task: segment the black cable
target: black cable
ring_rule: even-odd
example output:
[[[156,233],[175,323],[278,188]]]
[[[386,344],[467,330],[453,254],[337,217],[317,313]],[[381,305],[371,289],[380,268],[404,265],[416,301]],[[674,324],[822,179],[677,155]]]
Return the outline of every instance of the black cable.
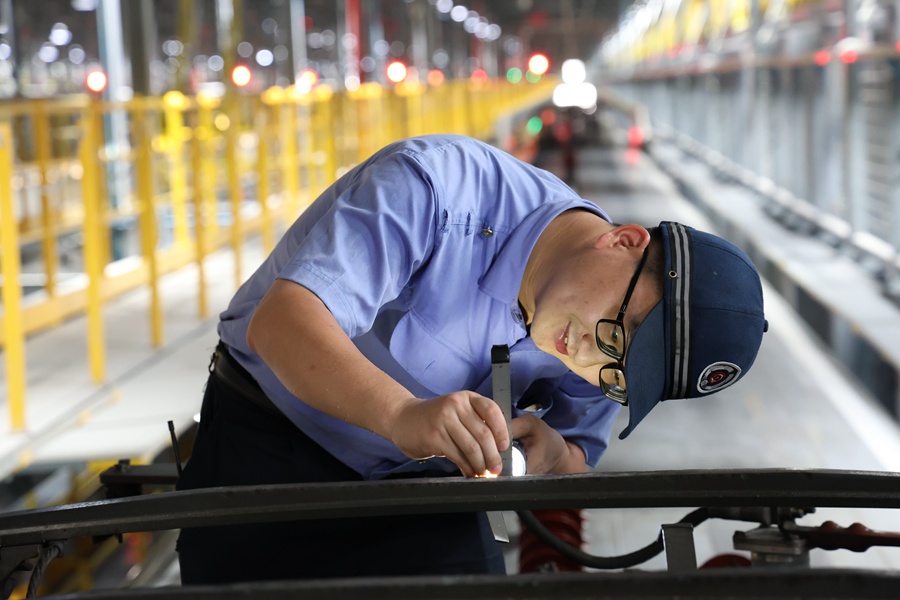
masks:
[[[562,540],[543,525],[532,512],[523,510],[517,512],[522,523],[544,543],[568,559],[573,560],[587,567],[599,569],[621,569],[631,567],[643,563],[661,553],[664,548],[662,532],[655,541],[640,549],[625,555],[606,557],[591,555]],[[708,508],[698,508],[681,519],[678,523],[689,523],[695,526],[706,520],[708,516]]]
[[[170,433],[172,445],[173,453],[177,471],[179,478],[182,474],[182,466],[178,444],[173,421],[169,419],[168,424],[168,428]]]
[[[36,597],[37,591],[43,577],[45,569],[54,558],[59,555],[62,549],[62,542],[53,542],[44,546],[40,550],[39,555],[34,568],[31,574],[26,594],[26,598],[32,598]]]

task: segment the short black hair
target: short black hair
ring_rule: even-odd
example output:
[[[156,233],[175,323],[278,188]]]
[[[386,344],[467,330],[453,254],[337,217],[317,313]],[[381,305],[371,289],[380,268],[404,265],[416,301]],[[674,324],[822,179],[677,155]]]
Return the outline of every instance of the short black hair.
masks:
[[[664,257],[662,231],[658,225],[647,229],[651,237],[648,249],[648,255],[644,270],[654,275],[652,279],[657,292],[661,295],[663,291],[664,269]]]

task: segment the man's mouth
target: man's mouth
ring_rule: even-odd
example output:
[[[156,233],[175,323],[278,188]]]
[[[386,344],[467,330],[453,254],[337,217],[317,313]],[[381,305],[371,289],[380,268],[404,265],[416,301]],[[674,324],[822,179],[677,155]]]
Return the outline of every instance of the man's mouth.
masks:
[[[563,355],[568,356],[568,342],[570,322],[566,326],[558,337],[556,341],[556,348],[559,353]]]

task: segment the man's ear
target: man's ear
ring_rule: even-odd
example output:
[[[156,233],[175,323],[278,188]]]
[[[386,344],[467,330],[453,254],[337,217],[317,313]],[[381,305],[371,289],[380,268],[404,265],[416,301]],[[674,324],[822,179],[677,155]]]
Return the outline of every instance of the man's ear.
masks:
[[[595,242],[595,247],[620,247],[628,249],[638,249],[642,250],[647,247],[650,242],[651,237],[649,231],[642,226],[635,224],[622,224],[617,226],[601,235]]]

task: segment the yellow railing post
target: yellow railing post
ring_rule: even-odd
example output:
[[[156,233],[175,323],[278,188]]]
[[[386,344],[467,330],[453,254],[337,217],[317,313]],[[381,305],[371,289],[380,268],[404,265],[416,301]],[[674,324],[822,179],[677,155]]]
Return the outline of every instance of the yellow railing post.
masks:
[[[183,111],[188,101],[181,92],[171,91],[166,93],[163,99],[165,124],[165,146],[168,162],[170,189],[170,199],[173,216],[173,232],[174,242],[178,245],[184,247],[189,246],[189,237],[186,198],[186,187],[187,177],[184,160],[184,124]]]
[[[296,119],[297,123],[296,130],[299,134],[299,142],[297,152],[292,158],[290,167],[295,175],[293,180],[297,186],[297,192],[298,198],[303,198],[307,205],[317,196],[321,187],[318,183],[318,172],[315,168],[313,157],[313,142],[312,105],[308,94],[295,102],[292,98],[289,105],[297,115]],[[300,175],[301,171],[305,176],[302,180],[306,185],[301,193]],[[297,210],[291,213],[291,219],[296,218],[300,211],[299,202]]]
[[[49,164],[51,157],[51,144],[49,120],[45,105],[46,100],[40,99],[35,103],[34,126],[36,156],[40,174],[41,188],[42,226],[42,246],[43,260],[46,277],[45,290],[48,296],[53,298],[55,294],[56,277],[58,260],[57,251],[56,211],[51,202],[48,191],[49,181]]]
[[[296,86],[292,86],[288,91],[285,102],[280,108],[279,114],[281,118],[280,129],[281,143],[282,193],[288,212],[288,220],[293,220],[300,213],[300,172],[299,168],[297,135],[298,123],[297,113],[299,109]]]
[[[409,136],[416,136],[425,133],[422,115],[422,95],[424,91],[424,85],[420,82],[414,81],[408,83],[403,90],[405,97],[407,116],[407,131]]]
[[[18,225],[11,184],[13,171],[12,132],[9,123],[1,123],[0,128],[0,238],[2,238],[0,264],[3,276],[2,293],[4,333],[4,346],[11,427],[13,432],[25,431],[25,360],[24,327],[21,301],[22,293],[20,278],[20,253],[18,235]]]
[[[331,133],[335,130],[334,111],[332,105],[334,101],[342,101],[342,97],[333,95],[330,87],[319,85],[314,91],[317,108],[316,113],[318,117],[316,125],[322,146],[315,151],[316,159],[323,175],[322,187],[326,188],[335,181],[337,169],[337,147],[335,136]]]
[[[266,102],[260,102],[255,114],[254,124],[257,136],[257,191],[261,212],[263,249],[267,255],[274,246],[274,235],[272,217],[269,202],[270,193],[269,176],[269,160],[268,115],[270,107]]]
[[[148,107],[141,104],[137,105],[133,114],[135,130],[137,187],[140,211],[139,219],[143,260],[147,269],[150,294],[151,343],[155,347],[160,347],[164,344],[163,325],[163,316],[159,288],[159,270],[157,256],[158,228],[154,197],[151,132],[148,121]]]
[[[207,195],[205,171],[203,163],[203,147],[206,142],[206,137],[212,133],[201,124],[202,114],[202,109],[198,108],[197,125],[194,129],[191,139],[191,168],[193,175],[193,195],[195,251],[198,274],[198,315],[202,320],[208,316],[208,305],[204,264],[207,251],[206,239],[207,235],[206,224]]]
[[[98,171],[100,139],[98,135],[98,100],[92,98],[82,117],[83,127],[79,158],[82,168],[82,199],[84,207],[83,238],[84,267],[88,277],[86,310],[87,314],[87,342],[90,371],[92,380],[97,384],[105,380],[105,339],[102,309],[102,282],[104,275],[103,259],[103,244],[100,233],[101,213],[100,190]]]
[[[231,202],[232,221],[231,226],[231,242],[234,255],[234,267],[235,287],[239,287],[243,283],[241,246],[243,241],[241,208],[242,202],[242,196],[238,155],[238,144],[240,113],[237,103],[238,99],[234,94],[230,97],[226,95],[226,114],[228,118],[228,126],[225,133],[226,143],[225,165],[227,176],[229,197]]]
[[[210,217],[206,224],[206,231],[209,236],[215,237],[218,231],[218,213],[216,155],[215,135],[216,128],[214,110],[219,104],[218,98],[198,93],[197,99],[198,111],[198,125],[202,132],[200,139],[200,145],[201,165],[203,181],[210,193],[204,195],[205,208],[204,212]]]

